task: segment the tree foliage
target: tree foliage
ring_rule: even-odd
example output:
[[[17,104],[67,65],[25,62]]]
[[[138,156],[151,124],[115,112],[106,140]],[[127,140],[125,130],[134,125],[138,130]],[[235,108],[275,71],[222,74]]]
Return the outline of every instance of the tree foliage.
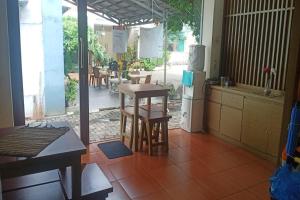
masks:
[[[69,17],[63,17],[63,24],[64,42],[63,40],[64,48],[64,58],[65,70],[65,74],[69,74],[68,73],[76,70],[77,62],[78,58],[77,60],[78,42],[78,23],[76,18],[68,16]],[[88,41],[89,51],[91,51],[94,55],[94,59],[100,63],[104,65],[108,62],[108,56],[105,51],[105,50],[99,42],[96,35],[91,27],[88,27]]]
[[[175,33],[182,30],[183,29],[183,25],[186,24],[190,27],[193,32],[193,33],[198,43],[200,40],[201,16],[201,12],[202,0],[168,0],[168,3],[177,10],[180,14],[173,15],[173,16],[168,18],[168,30]]]

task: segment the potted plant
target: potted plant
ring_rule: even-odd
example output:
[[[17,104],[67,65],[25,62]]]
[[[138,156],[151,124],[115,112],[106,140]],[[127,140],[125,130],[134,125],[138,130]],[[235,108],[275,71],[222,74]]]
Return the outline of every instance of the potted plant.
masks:
[[[75,80],[73,80],[69,78],[67,78],[65,86],[65,101],[66,107],[73,106],[77,105],[75,104],[78,92],[78,82]]]

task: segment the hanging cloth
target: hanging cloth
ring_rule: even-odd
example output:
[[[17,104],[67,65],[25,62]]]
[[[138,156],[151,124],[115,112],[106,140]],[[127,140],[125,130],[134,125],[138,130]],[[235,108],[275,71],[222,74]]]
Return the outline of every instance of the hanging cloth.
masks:
[[[142,58],[162,58],[163,56],[163,40],[164,42],[163,35],[164,33],[162,24],[160,24],[160,25],[154,28],[141,28],[140,31],[140,45],[139,47],[140,53],[139,57]]]

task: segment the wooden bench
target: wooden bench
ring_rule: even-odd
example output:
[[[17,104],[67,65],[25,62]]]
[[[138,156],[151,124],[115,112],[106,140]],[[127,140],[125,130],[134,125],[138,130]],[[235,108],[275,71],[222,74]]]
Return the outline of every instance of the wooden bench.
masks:
[[[7,192],[3,192],[3,200],[65,200],[65,198],[61,185],[59,181],[54,182],[50,183],[29,187],[25,188],[16,190],[14,190]]]
[[[21,189],[39,185],[55,182],[60,180],[58,173],[58,170],[50,170],[52,171],[47,171],[45,172],[28,175],[14,178],[6,179],[2,180],[2,191],[5,192]]]
[[[81,199],[84,200],[99,200],[103,199],[103,200],[107,198],[109,193],[111,193],[113,190],[112,186],[97,164],[93,163],[94,164],[88,164],[84,166],[83,167],[82,171],[81,190]],[[72,196],[71,187],[72,189],[71,169],[69,166],[65,171],[61,171],[60,174],[61,181],[65,191],[67,198],[67,199],[72,200]]]
[[[72,189],[71,168],[67,167],[65,171],[53,170],[49,171],[40,173],[2,180],[3,200],[51,200],[72,199]],[[81,190],[82,188],[82,193],[81,200],[92,200],[96,199],[99,200],[107,198],[109,193],[113,191],[112,186],[97,164],[89,164],[82,167],[82,183]]]

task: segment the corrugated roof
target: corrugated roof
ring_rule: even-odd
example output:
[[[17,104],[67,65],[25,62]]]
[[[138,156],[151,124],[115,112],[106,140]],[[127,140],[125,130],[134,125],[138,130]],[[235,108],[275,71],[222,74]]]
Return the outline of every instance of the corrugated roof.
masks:
[[[173,14],[177,11],[169,5],[168,6],[167,0],[87,0],[88,7],[88,11],[92,12],[100,16],[117,24],[120,24],[130,26],[153,23],[158,21],[163,22],[166,12],[169,16]],[[70,2],[76,3],[76,0],[67,0]]]

